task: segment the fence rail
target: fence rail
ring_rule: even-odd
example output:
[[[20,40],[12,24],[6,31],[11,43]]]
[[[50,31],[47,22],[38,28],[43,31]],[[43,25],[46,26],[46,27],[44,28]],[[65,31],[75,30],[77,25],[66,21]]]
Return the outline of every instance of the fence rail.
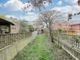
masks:
[[[18,33],[14,34],[10,34],[0,35],[0,49],[5,47],[6,46],[7,46],[15,42],[23,39],[29,36],[31,34],[29,33]]]
[[[75,50],[73,46],[72,48],[72,46],[65,43],[59,38],[61,37],[57,38],[53,37],[55,38],[55,43],[56,43],[61,47],[67,52],[71,55],[72,55],[73,58],[77,60],[80,60],[80,50],[79,52],[76,48]]]

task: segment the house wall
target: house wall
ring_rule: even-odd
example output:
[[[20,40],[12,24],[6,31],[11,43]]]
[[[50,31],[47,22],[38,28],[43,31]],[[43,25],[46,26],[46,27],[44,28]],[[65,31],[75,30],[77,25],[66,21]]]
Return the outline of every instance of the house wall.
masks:
[[[53,27],[53,29],[58,29],[65,30],[69,30],[70,26],[68,22],[66,21],[61,23],[60,22],[56,22],[52,25]]]
[[[62,27],[60,23],[56,22],[52,25],[52,26],[54,30],[61,29],[62,29]]]
[[[10,26],[8,25],[0,25],[0,34],[3,34],[11,32],[10,31],[9,28],[10,30]]]
[[[63,22],[62,25],[62,30],[69,30],[70,28],[70,26],[68,22]]]
[[[14,24],[16,25],[12,25],[10,26],[11,30],[11,33],[19,33],[20,27],[20,25],[18,24]]]
[[[0,25],[0,30],[1,28],[2,32],[7,33],[19,33],[20,27],[20,25],[18,24],[14,25],[8,25],[10,26],[6,25]]]
[[[71,29],[73,30],[78,34],[80,34],[80,24],[74,24],[76,25],[71,25]]]

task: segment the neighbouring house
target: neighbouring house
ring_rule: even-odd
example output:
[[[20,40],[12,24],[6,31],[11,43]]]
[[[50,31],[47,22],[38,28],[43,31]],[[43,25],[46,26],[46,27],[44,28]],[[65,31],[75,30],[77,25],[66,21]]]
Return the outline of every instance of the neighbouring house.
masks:
[[[64,21],[63,23],[62,21],[62,30],[69,31],[70,27],[70,25],[68,21]]]
[[[11,25],[10,28],[11,28],[11,32],[9,33],[19,33],[20,29],[20,23],[19,22],[15,22],[15,25]]]
[[[18,23],[13,21],[12,19],[8,19],[4,17],[0,16],[0,34],[13,33],[19,33],[19,24]]]
[[[62,29],[62,26],[60,22],[56,21],[55,21],[52,26],[54,30]]]
[[[11,33],[11,29],[10,26],[15,24],[4,19],[0,18],[0,34]]]
[[[66,32],[67,33],[73,35],[71,34],[75,34],[80,35],[80,22],[76,23],[77,22],[73,23],[69,23],[68,21],[59,22],[61,21],[58,21],[54,22],[54,24],[52,26],[54,30],[60,29]]]
[[[80,35],[80,23],[74,23],[76,24],[71,24],[70,27],[71,27],[70,30],[71,32],[76,34],[79,35]]]
[[[61,22],[59,21],[55,21],[52,26],[53,26],[54,31],[55,30],[59,29],[67,31],[68,29],[69,31],[70,26],[68,22],[66,21]]]

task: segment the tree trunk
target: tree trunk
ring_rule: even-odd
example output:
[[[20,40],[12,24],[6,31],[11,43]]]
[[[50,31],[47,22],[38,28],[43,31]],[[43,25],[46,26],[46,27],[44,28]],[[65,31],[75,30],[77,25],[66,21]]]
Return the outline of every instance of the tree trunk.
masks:
[[[52,43],[54,42],[53,39],[53,35],[52,30],[50,25],[49,28],[49,33],[50,39]]]

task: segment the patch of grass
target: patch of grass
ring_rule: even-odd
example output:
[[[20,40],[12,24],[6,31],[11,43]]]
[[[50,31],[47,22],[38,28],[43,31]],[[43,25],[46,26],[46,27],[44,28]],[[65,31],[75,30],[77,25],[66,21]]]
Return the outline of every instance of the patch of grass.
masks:
[[[47,38],[48,37],[44,34],[40,35],[38,35],[32,43],[31,43],[27,46],[21,51],[17,54],[17,56],[12,60],[51,60],[52,55],[51,57],[52,50],[49,48],[47,47],[49,46],[44,45]],[[53,60],[53,59],[52,58],[52,60]]]

